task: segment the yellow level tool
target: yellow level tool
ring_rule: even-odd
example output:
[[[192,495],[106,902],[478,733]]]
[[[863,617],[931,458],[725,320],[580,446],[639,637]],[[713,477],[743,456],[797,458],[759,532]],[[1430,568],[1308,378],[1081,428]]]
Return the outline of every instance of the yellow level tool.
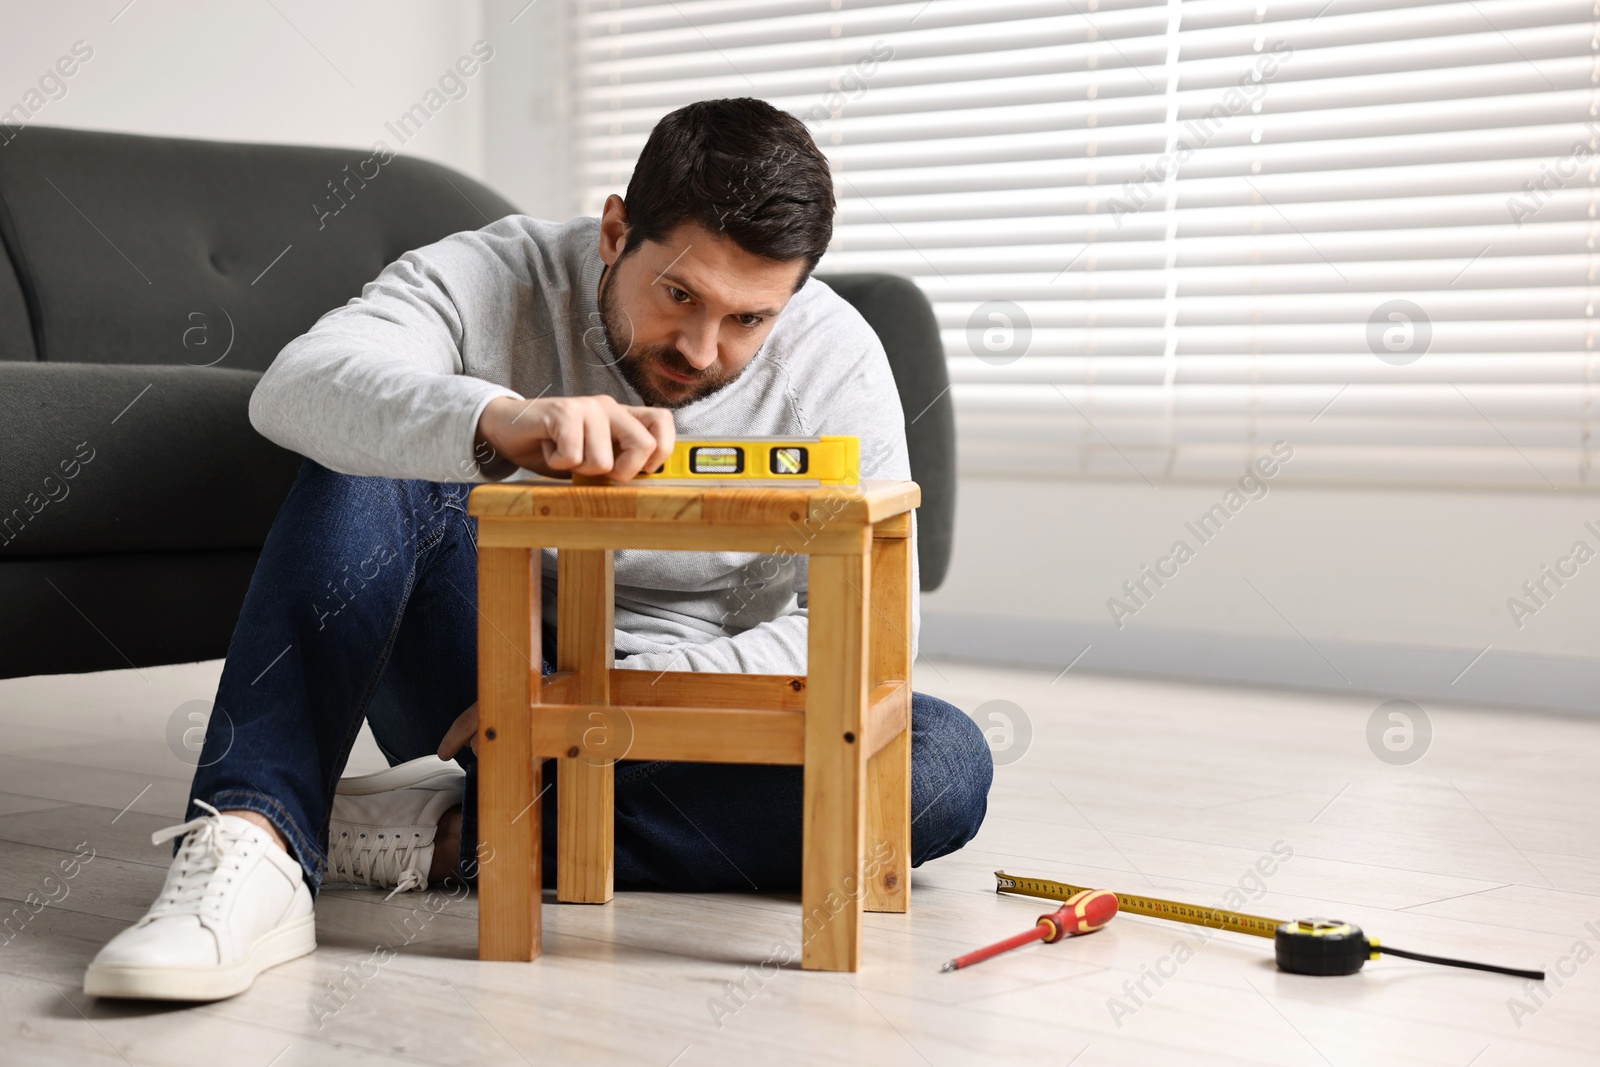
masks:
[[[672,484],[732,483],[737,484],[783,484],[808,486],[860,484],[859,437],[843,435],[803,437],[679,438],[670,455],[658,470],[637,474],[633,480]],[[605,483],[610,480],[578,477],[574,481],[581,484]]]

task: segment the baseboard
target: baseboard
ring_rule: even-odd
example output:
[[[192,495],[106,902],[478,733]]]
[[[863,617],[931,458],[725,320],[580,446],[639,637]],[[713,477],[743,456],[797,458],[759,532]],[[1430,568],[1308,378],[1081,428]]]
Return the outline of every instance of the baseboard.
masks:
[[[1546,709],[1600,714],[1600,659],[1459,648],[1415,646],[1318,639],[1315,650],[1299,638],[1271,638],[1139,627],[1109,634],[1106,627],[1079,623],[923,612],[918,642],[920,653],[929,657],[1060,671],[1071,663],[1073,672],[1133,674],[1183,680],[1277,686],[1428,701]]]

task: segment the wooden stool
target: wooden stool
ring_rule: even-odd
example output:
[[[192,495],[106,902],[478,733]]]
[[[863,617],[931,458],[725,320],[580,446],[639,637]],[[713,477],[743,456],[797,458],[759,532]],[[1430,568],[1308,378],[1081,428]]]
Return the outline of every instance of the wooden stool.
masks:
[[[530,961],[541,952],[541,760],[557,758],[557,900],[603,904],[613,897],[613,760],[618,759],[802,765],[805,769],[802,865],[803,969],[857,971],[862,910],[904,913],[908,907],[910,858],[910,512],[921,500],[915,482],[867,482],[858,487],[762,488],[635,485],[583,486],[541,481],[478,486],[467,508],[478,519],[479,701],[479,959]],[[614,554],[616,548],[809,555],[807,676],[624,670],[613,668]],[[557,672],[541,676],[540,548],[558,550]]]

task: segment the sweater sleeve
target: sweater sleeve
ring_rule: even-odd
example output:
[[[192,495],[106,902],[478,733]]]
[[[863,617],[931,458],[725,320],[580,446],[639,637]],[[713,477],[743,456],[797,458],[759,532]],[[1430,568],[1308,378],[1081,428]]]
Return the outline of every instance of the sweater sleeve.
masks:
[[[769,673],[806,674],[807,627],[806,608],[797,605],[787,613],[734,635],[693,643],[685,643],[670,651],[635,654],[616,661],[616,668],[661,671],[703,671],[727,673]]]
[[[458,234],[401,256],[364,287],[360,296],[329,312],[281,351],[252,394],[249,409],[252,425],[268,439],[343,474],[458,482],[507,477],[516,468],[502,459],[481,467],[473,452],[477,422],[491,398],[519,395],[513,390],[465,373],[462,348],[469,330],[492,325],[514,288],[504,266],[480,252],[472,234]]]

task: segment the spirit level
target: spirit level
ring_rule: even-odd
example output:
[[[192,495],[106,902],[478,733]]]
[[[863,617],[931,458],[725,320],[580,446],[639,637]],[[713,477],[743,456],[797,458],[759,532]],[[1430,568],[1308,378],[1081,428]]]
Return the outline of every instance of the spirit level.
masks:
[[[633,481],[648,481],[660,484],[750,483],[812,486],[860,484],[858,436],[831,435],[812,437],[679,438],[670,456],[658,470],[637,474]],[[608,483],[610,479],[574,477],[578,484]]]
[[[1274,940],[1276,963],[1281,970],[1291,973],[1324,976],[1356,973],[1367,960],[1389,955],[1425,962],[1503,974],[1543,981],[1544,971],[1517,969],[1419,954],[1380,945],[1378,939],[1366,937],[1358,925],[1319,918],[1288,921],[1118,892],[1119,911],[1216,929],[1222,929]],[[1044,879],[1020,878],[996,870],[996,891],[1064,901],[1087,890],[1083,887]]]

